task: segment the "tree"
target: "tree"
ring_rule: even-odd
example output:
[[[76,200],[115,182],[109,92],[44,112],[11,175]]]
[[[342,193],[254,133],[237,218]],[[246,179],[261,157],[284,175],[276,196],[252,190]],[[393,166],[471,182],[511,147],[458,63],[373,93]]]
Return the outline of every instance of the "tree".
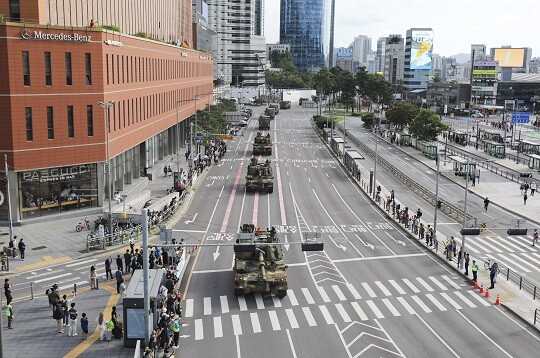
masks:
[[[432,82],[437,83],[442,83],[443,81],[441,75],[437,73],[437,74],[434,75],[432,79]]]
[[[376,117],[374,113],[370,112],[362,116],[361,118],[364,123],[364,127],[366,128],[370,128],[372,127],[374,122],[376,119]]]
[[[449,131],[449,126],[445,123],[444,123],[439,115],[434,113],[427,109],[421,109],[419,113],[412,121],[409,125],[409,133],[415,136],[420,140],[425,141],[432,141],[436,140],[437,136],[444,131]]]
[[[345,105],[347,113],[350,106],[352,109],[352,113],[354,113],[355,102],[356,92],[356,82],[353,76],[350,72],[346,71],[341,74],[341,78],[340,82],[342,87],[341,88],[341,95],[340,99],[341,103]]]
[[[390,108],[386,110],[386,118],[393,124],[400,127],[402,131],[405,125],[406,126],[413,121],[414,118],[418,115],[420,111],[418,107],[412,103],[408,102],[395,102]]]
[[[334,87],[334,80],[333,75],[327,67],[322,67],[317,74],[314,75],[313,80],[313,85],[318,91],[322,91],[322,94],[329,95]]]

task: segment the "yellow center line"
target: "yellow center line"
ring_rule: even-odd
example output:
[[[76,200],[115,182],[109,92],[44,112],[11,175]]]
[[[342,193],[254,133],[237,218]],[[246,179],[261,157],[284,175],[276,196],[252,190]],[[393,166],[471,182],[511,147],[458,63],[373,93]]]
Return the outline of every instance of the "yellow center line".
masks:
[[[96,327],[95,331],[90,335],[88,336],[87,340],[83,341],[80,343],[68,353],[63,358],[75,358],[82,354],[86,350],[99,339],[99,327]],[[106,306],[102,312],[106,312],[111,311],[113,306],[117,305],[118,301],[121,296],[116,293],[116,288],[108,285],[101,285],[100,289],[102,288],[111,293],[111,295],[107,302]]]

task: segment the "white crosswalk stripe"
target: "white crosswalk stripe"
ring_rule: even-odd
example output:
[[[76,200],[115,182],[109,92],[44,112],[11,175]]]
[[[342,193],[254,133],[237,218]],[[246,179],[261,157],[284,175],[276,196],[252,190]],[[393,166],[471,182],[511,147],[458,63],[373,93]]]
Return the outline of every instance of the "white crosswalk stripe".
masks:
[[[274,296],[272,296],[272,299],[274,307],[278,308],[282,307],[282,303],[280,299],[278,297]]]
[[[222,311],[223,314],[228,313],[229,313],[229,308],[227,296],[223,296],[225,295],[221,296],[220,295],[220,300]]]
[[[432,276],[430,276],[429,279],[438,287],[442,290],[444,291],[448,289],[439,281],[438,281],[436,277]]]
[[[288,297],[290,301],[292,306],[296,306],[299,305],[298,301],[293,290],[292,289],[288,289],[287,292],[287,297]]]
[[[202,340],[204,337],[203,330],[203,326],[202,319],[197,319],[194,321],[195,335],[195,340]]]
[[[476,308],[477,306],[463,295],[460,291],[457,291],[453,293],[458,297],[466,304],[471,308]]]
[[[185,304],[185,317],[189,318],[192,317],[193,317],[194,305],[194,300],[192,299],[186,299]]]
[[[278,319],[276,311],[270,310],[272,311],[268,311],[272,327],[273,331],[277,331],[281,330],[280,324]]]
[[[244,296],[237,296],[237,299],[239,303],[239,307],[240,311],[247,311],[247,305],[246,300]]]
[[[326,292],[322,286],[317,286],[317,290],[318,290],[321,297],[325,303],[327,303],[331,301],[329,297]]]
[[[410,280],[406,278],[402,279],[402,281],[415,293],[420,293],[420,290],[417,289],[416,286],[414,286]]]
[[[530,243],[526,243],[521,240],[523,239],[518,239],[518,237],[508,236],[506,236],[506,240],[514,243],[520,247],[519,251],[530,251],[528,250],[536,251],[536,249],[530,246]]]
[[[403,297],[397,297],[397,299],[407,311],[410,314],[416,314],[416,312]]]
[[[377,318],[384,318],[384,316],[382,313],[374,303],[372,300],[367,300],[366,303],[374,313],[375,314]]]
[[[472,251],[474,253],[478,254],[482,253],[482,251],[481,249],[474,246],[474,241],[473,243],[470,239],[468,242],[467,240],[467,247],[466,247],[468,251]]]
[[[256,303],[257,309],[264,309],[265,307],[263,299],[261,293],[255,293],[254,295]]]
[[[368,284],[368,283],[365,282],[361,283],[361,284],[371,298],[374,298],[378,296],[375,293]]]
[[[407,293],[399,286],[395,280],[389,280],[388,282],[394,287],[399,294],[404,295]]]
[[[379,281],[375,281],[375,283],[381,290],[385,296],[390,296],[392,295],[390,291]]]
[[[411,296],[411,297],[420,307],[426,313],[430,313],[432,312],[430,308],[426,305],[415,295]]]
[[[532,264],[526,260],[519,256],[515,254],[511,254],[509,255],[513,257],[517,260],[523,262],[523,264],[527,265],[533,269],[537,269],[536,265]],[[523,266],[524,265],[520,266],[523,267]]]
[[[97,259],[87,259],[89,260],[80,261],[65,265],[65,267],[73,267],[82,265],[93,262],[97,261]],[[85,269],[88,269],[86,266]]]
[[[503,240],[502,237],[488,237],[484,240],[489,244],[493,245],[497,245],[503,248],[504,250],[505,251],[513,253],[515,251],[507,245],[506,244],[505,242],[504,245],[501,241]]]
[[[334,285],[332,285],[332,287],[336,294],[339,299],[339,300],[344,301],[346,300],[346,298],[345,296],[339,287],[340,286]]]
[[[256,313],[250,313],[250,315],[253,331],[254,333],[258,333],[262,332],[259,320],[258,314]]]
[[[70,276],[73,274],[71,273],[66,273],[58,275],[57,275],[53,277],[50,277],[37,280],[33,280],[34,284],[43,282],[51,280],[55,280],[59,278]]]
[[[486,306],[486,307],[491,305],[489,302],[481,297],[480,296],[480,295],[473,290],[468,290],[470,291],[467,291],[470,295],[483,305]]]
[[[401,316],[401,314],[399,312],[390,301],[389,299],[385,298],[381,300],[386,306],[394,316]]]
[[[291,328],[294,329],[299,328],[299,326],[296,318],[292,309],[285,309],[286,314],[288,318]]]
[[[361,296],[353,285],[349,283],[347,286],[352,295],[353,295],[354,299],[358,300],[361,299]]]
[[[304,314],[309,325],[309,326],[314,327],[312,326],[317,326],[317,324],[313,316],[309,307],[302,307]]]
[[[536,251],[537,249],[531,246],[532,240],[532,238],[529,238],[521,236],[516,236],[516,239],[518,239],[520,243],[521,244],[528,249],[527,250],[527,251],[532,250],[532,251]]]
[[[341,303],[339,303],[335,305],[335,306],[343,321],[349,323],[347,322],[351,322],[351,320],[350,316],[349,316]]]
[[[530,260],[534,262],[536,262],[536,264],[540,266],[540,259],[537,259],[531,255],[530,254],[522,253],[523,256]]]
[[[361,308],[357,302],[352,302],[351,304],[353,308],[359,317],[360,319],[364,321],[369,319],[368,317]]]
[[[59,285],[58,290],[61,291],[69,289],[73,289],[74,288],[73,284],[71,284],[69,285],[60,286]],[[80,282],[76,282],[77,287],[78,286],[80,286],[90,283],[87,281],[78,281]],[[75,278],[78,279],[80,278]]]
[[[420,277],[417,277],[416,280],[426,289],[430,292],[432,292],[435,290]]]
[[[63,269],[61,269],[54,271],[55,272],[49,271],[33,275],[27,276],[26,279],[28,280],[32,280],[39,277],[47,276],[51,275],[55,275],[55,276],[48,278],[49,279],[53,279],[57,276],[56,275],[57,274],[64,271]]]
[[[481,251],[485,253],[492,253],[491,248],[486,246],[482,243],[479,241],[474,240],[470,240],[469,243],[470,244],[475,246],[479,248],[480,248]],[[501,252],[500,250],[496,252]]]
[[[233,326],[233,333],[235,336],[242,335],[242,330],[240,322],[239,315],[235,314],[236,315],[231,315],[231,318]]]
[[[446,293],[444,292],[443,292],[439,294],[447,301],[456,309],[462,309],[462,307]]]
[[[499,260],[504,266],[509,268],[517,272],[523,272],[530,273],[531,271],[513,260],[512,260],[506,256],[501,254],[498,254]],[[510,262],[512,265],[507,264]],[[521,269],[516,269],[519,268]]]
[[[523,248],[514,243],[509,241],[508,239],[505,239],[505,245],[509,246],[513,248],[517,251],[523,251]],[[501,238],[502,240],[502,237]]]
[[[221,317],[215,317],[213,318],[214,330],[214,334],[215,338],[219,338],[223,337],[223,333]]]
[[[204,315],[211,315],[212,311],[211,304],[211,297],[204,297],[204,301],[203,299],[204,305]]]
[[[319,308],[325,319],[326,323],[330,325],[335,323],[334,322],[332,318],[331,315],[326,306],[322,305],[320,305]]]
[[[457,289],[461,289],[461,287],[451,279],[447,276],[446,275],[442,275],[441,278],[442,278],[447,282],[453,287]]]
[[[311,294],[307,288],[302,288],[301,290],[309,305],[310,304],[315,304],[315,302]]]
[[[447,310],[445,306],[440,303],[432,294],[426,294],[426,296],[438,309],[442,311],[446,311]]]

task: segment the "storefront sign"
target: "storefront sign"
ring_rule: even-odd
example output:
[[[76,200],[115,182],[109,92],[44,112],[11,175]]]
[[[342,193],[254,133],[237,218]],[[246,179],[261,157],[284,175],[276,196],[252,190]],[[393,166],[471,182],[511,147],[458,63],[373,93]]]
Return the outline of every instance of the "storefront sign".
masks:
[[[105,44],[113,46],[122,47],[123,45],[123,43],[119,41],[110,40],[107,40],[106,39]]]
[[[78,175],[90,172],[91,170],[90,165],[81,165],[77,166],[67,167],[53,168],[33,171],[21,172],[22,182],[47,182],[63,180],[75,178]]]
[[[47,33],[40,31],[25,29],[21,30],[21,38],[25,39],[46,40],[59,41],[86,42],[91,42],[91,36],[77,34],[75,33],[69,34],[59,33]]]

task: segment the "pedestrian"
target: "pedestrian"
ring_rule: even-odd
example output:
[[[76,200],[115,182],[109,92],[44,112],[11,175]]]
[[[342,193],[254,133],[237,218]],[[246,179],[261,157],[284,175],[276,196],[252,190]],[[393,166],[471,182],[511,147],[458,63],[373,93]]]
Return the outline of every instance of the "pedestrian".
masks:
[[[166,165],[163,170],[165,178],[166,176],[167,178],[168,170],[167,166]]]
[[[9,244],[12,250],[12,257],[14,260],[17,256],[17,236],[15,236],[14,235],[13,240],[11,240]]]
[[[423,224],[424,223],[420,223],[419,228],[419,238],[421,241],[424,237],[425,232],[425,228]]]
[[[499,270],[498,262],[495,261],[491,266],[489,270],[490,270],[490,275],[491,285],[489,288],[489,289],[493,289],[495,288],[496,278],[497,275]]]
[[[122,271],[119,270],[121,269],[118,269],[115,274],[115,276],[117,283],[117,293],[120,293],[120,285],[122,284],[123,280]]]
[[[523,197],[524,205],[526,205],[526,202],[528,198],[526,191]]]
[[[137,270],[137,265],[138,261],[134,259],[131,262],[131,272],[132,276],[135,270],[136,268]]]
[[[171,325],[171,329],[173,333],[173,337],[174,345],[177,349],[179,345],[179,334],[181,325],[180,324],[179,319],[180,319],[179,315],[175,315],[173,318],[173,321]]]
[[[82,338],[83,340],[87,340],[88,333],[89,329],[89,324],[88,319],[86,313],[82,313],[81,323],[81,327],[83,334],[82,333]]]
[[[14,316],[12,304],[10,302],[8,305],[7,303],[6,310],[5,315],[6,315],[8,322],[8,329],[13,329],[12,323],[13,321]]]
[[[529,187],[529,183],[525,183],[524,186],[524,190],[526,195],[528,192],[528,190],[530,186]]]
[[[77,336],[77,315],[78,317],[77,309],[75,309],[75,304],[73,301],[70,306],[72,307],[68,310],[69,314],[69,321],[68,336]]]
[[[18,248],[20,253],[20,257],[22,261],[25,261],[25,253],[26,245],[23,240],[24,239],[20,239],[19,241]]]
[[[484,208],[487,213],[488,206],[490,202],[487,196],[484,200]]]
[[[475,186],[476,180],[476,176],[474,173],[471,178],[473,188]]]
[[[57,333],[64,333],[63,324],[64,313],[60,303],[58,303],[54,306],[53,311],[53,319],[55,319],[57,324]]]
[[[67,296],[65,295],[63,295],[59,302],[62,309],[64,315],[63,320],[63,326],[67,327],[69,324],[69,313]]]
[[[123,274],[123,261],[120,255],[121,254],[118,254],[116,259],[117,269],[121,271]]]
[[[477,280],[478,266],[475,259],[472,263],[471,269],[473,276],[473,281],[476,282]]]
[[[124,253],[124,260],[126,271],[129,273],[131,265],[132,256],[129,249],[126,249],[126,253]]]
[[[12,287],[11,283],[9,282],[9,278],[6,278],[5,281],[4,288],[4,292],[6,299],[6,304],[8,305],[11,303],[12,299],[11,289]],[[533,244],[534,246],[534,242],[533,240]]]
[[[461,247],[458,252],[457,259],[457,268],[459,268],[459,265],[461,257],[461,251],[462,253]]]
[[[531,192],[531,196],[534,196],[535,192],[537,188],[537,183],[535,182],[531,182],[530,186]]]
[[[532,244],[532,246],[535,246],[535,242],[538,242],[539,235],[538,234],[537,229],[534,229]]]
[[[111,279],[113,279],[112,268],[111,270],[112,262],[112,256],[109,257],[109,258],[105,260],[105,261],[106,279],[108,280],[110,274]]]
[[[128,242],[129,242],[130,247],[131,251],[131,254],[135,253],[134,252],[134,244],[135,242],[133,237],[130,237]]]
[[[103,341],[106,328],[105,323],[103,312],[100,312],[96,320],[96,322],[97,322],[100,334],[100,336],[99,340],[102,341]]]
[[[125,298],[126,295],[125,292],[127,288],[127,287],[124,280],[122,280],[122,283],[120,285],[120,294],[122,295],[122,299]]]
[[[469,263],[470,261],[469,254],[467,253],[465,253],[465,275],[468,276]]]
[[[58,290],[58,285],[56,284],[54,284],[51,289],[50,289],[48,294],[48,298],[50,305],[53,309],[60,300],[60,296]]]
[[[90,269],[90,279],[91,289],[98,289],[97,284],[97,276],[96,269],[94,265],[92,265]]]
[[[390,194],[391,201],[394,201],[395,199],[395,195],[394,190],[391,190],[391,194],[390,192],[391,196]]]

